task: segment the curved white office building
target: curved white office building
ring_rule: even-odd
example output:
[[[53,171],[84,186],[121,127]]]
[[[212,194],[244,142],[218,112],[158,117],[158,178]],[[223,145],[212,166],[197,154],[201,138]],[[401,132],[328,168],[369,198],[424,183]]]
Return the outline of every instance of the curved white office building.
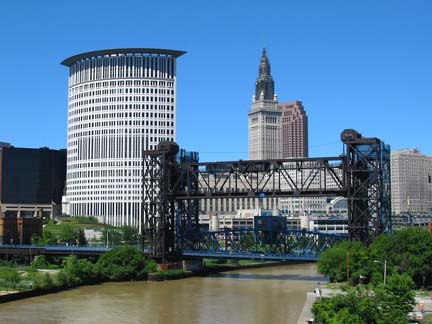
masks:
[[[176,141],[176,58],[186,53],[182,51],[161,49],[129,48],[95,51],[76,55],[65,60],[61,63],[70,68],[69,79],[66,199],[70,215],[96,216],[100,221],[117,226],[127,225],[139,227],[141,216],[142,186],[142,151],[154,149],[160,141]]]

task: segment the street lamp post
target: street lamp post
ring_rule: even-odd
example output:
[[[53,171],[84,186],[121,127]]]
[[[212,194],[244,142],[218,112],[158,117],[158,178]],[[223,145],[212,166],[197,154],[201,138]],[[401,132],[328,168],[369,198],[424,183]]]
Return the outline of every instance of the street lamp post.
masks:
[[[384,285],[386,284],[387,268],[387,263],[385,258],[384,262],[378,261],[379,260],[374,260],[374,263],[379,263],[384,265]]]
[[[350,281],[349,274],[350,276],[349,269],[349,252],[347,252],[346,255],[346,262],[347,278],[347,282],[348,286],[350,285]]]
[[[109,230],[107,227],[106,232],[106,246],[108,249],[109,245]]]

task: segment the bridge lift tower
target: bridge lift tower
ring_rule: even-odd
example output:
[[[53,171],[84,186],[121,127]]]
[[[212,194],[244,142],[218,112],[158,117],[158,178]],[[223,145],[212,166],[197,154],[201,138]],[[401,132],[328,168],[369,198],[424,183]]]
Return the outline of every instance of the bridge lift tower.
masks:
[[[382,233],[391,231],[392,226],[391,221],[391,192],[390,169],[390,146],[385,144],[379,138],[363,138],[357,131],[350,129],[342,131],[341,139],[344,144],[344,155],[345,159],[344,172],[346,179],[346,183],[348,206],[348,230],[350,239],[363,242],[367,244],[377,235]]]
[[[200,163],[197,158],[187,158],[183,155],[178,156],[179,148],[174,142],[161,142],[157,150],[145,151],[143,158],[143,217],[141,225],[145,246],[151,256],[165,260],[177,257],[184,246],[197,240],[199,229],[198,222],[199,200],[204,199],[231,198],[247,198],[270,197],[287,197],[326,196],[330,197],[339,196],[347,197],[348,203],[348,222],[349,238],[367,244],[377,235],[391,230],[390,189],[390,148],[377,138],[363,138],[356,130],[348,129],[342,132],[341,139],[344,144],[344,154],[336,157],[280,159],[276,160],[248,160]]]

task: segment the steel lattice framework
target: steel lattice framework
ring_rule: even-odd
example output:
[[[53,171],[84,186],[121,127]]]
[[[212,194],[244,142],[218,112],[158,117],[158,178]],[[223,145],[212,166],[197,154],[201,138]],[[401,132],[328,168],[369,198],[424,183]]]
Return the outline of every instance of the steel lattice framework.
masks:
[[[213,162],[204,163],[182,160],[175,157],[179,147],[173,142],[164,142],[159,145],[158,150],[144,152],[143,175],[143,219],[142,224],[144,243],[152,256],[164,258],[174,257],[182,250],[201,249],[209,237],[200,233],[198,227],[198,203],[200,199],[235,198],[254,198],[322,196],[343,196],[348,198],[349,226],[349,237],[366,243],[376,235],[391,229],[390,194],[390,162],[389,147],[376,138],[362,138],[360,134],[353,130],[346,130],[340,135],[345,145],[346,154],[339,157],[281,159],[277,160]],[[279,240],[275,245],[278,250],[288,245]],[[287,234],[279,233],[279,238],[287,239]],[[254,234],[255,240],[259,238],[258,232]]]
[[[362,138],[360,134],[353,130],[345,130],[341,135],[341,140],[345,143],[346,164],[344,168],[347,179],[348,215],[349,219],[348,226],[350,239],[356,240],[367,243],[377,235],[381,233],[390,231],[392,227],[391,220],[391,196],[390,165],[390,147],[377,138]]]
[[[225,198],[245,198],[270,197],[305,196],[326,196],[345,195],[345,188],[342,167],[343,157],[327,157],[323,158],[307,158],[257,161],[251,160],[242,161],[193,163],[179,163],[180,172],[177,180],[172,189],[175,200],[192,199]]]
[[[175,201],[170,194],[172,185],[171,181],[176,178],[176,170],[175,157],[178,151],[178,145],[167,145],[160,143],[159,150],[151,151],[145,151],[143,159],[143,205],[142,234],[145,242],[149,244],[150,251],[153,256],[166,256],[175,254]]]
[[[346,240],[346,235],[325,233],[321,233],[316,231],[311,231],[292,229],[288,229],[280,231],[275,230],[271,232],[263,231],[259,231],[252,228],[248,229],[240,229],[236,230],[226,229],[218,231],[196,233],[195,243],[182,245],[183,255],[194,256],[205,255],[209,257],[228,258],[263,258],[265,255],[267,259],[293,259],[316,260],[319,254],[325,249],[342,240]]]

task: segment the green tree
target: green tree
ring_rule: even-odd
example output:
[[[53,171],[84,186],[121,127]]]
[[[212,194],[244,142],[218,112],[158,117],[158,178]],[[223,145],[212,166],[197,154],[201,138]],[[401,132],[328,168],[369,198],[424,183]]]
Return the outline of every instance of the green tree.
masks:
[[[144,278],[146,274],[146,262],[144,257],[140,251],[134,247],[130,246],[121,247],[115,248],[103,254],[98,260],[96,264],[96,271],[103,277],[115,281],[140,279]]]
[[[31,237],[31,243],[34,245],[40,245],[43,239],[42,236],[38,235],[35,233],[33,233]]]
[[[127,226],[123,226],[122,228],[121,226],[122,236],[122,240],[121,238],[122,243],[124,243],[130,245],[138,245],[139,241],[139,236],[138,229],[133,227]]]
[[[242,236],[241,245],[241,249],[244,250],[248,250],[255,245],[255,243],[254,239],[253,234],[249,233]]]
[[[16,286],[16,285],[20,280],[21,279],[20,275],[15,267],[4,266],[0,266],[0,285],[2,285],[7,288],[11,288]]]
[[[36,255],[32,263],[31,264],[32,268],[37,269],[43,269],[47,267],[47,263],[45,255]]]
[[[60,286],[71,287],[77,286],[78,285],[82,283],[82,281],[80,277],[79,278],[78,264],[76,256],[68,256],[70,257],[65,257],[63,261],[63,267],[58,273],[56,278]]]
[[[47,245],[56,244],[57,242],[57,240],[55,236],[50,230],[44,229],[41,237],[35,234],[33,234],[31,239],[33,244],[38,245]]]
[[[369,248],[370,269],[372,269],[373,277],[376,282],[381,281],[383,272],[382,265],[373,262],[376,260],[382,261],[387,260],[387,272],[389,275],[395,272],[404,273],[408,273],[414,280],[417,279],[417,286],[425,286],[428,278],[432,272],[432,236],[429,232],[422,228],[412,227],[405,229],[396,231],[390,234],[381,235],[374,240]]]
[[[348,280],[347,276],[350,276],[350,281],[355,283],[358,282],[360,275],[365,275],[368,271],[368,256],[366,248],[361,243],[354,241],[345,241],[325,250],[319,257],[318,266],[318,270],[329,277],[331,281],[337,281],[339,282]]]
[[[347,308],[343,308],[338,312],[337,312],[333,318],[328,322],[331,324],[363,324],[365,323],[360,317],[358,314],[352,314],[350,310]]]
[[[407,322],[407,313],[412,310],[415,304],[414,295],[412,289],[413,283],[408,274],[400,275],[396,274],[390,277],[386,285],[382,284],[376,287],[372,286],[360,286],[348,288],[344,294],[340,294],[330,298],[323,298],[314,304],[312,308],[317,323],[322,324],[362,323],[375,324],[401,324]]]
[[[83,223],[98,224],[98,221],[96,217],[90,216],[76,216],[75,215],[74,220],[79,223]]]
[[[65,225],[61,224],[63,225],[59,236],[59,240],[62,242],[64,242],[70,244],[74,244],[75,240],[75,235],[76,235],[75,231],[73,227],[69,225]]]
[[[103,242],[109,246],[117,246],[121,244],[123,237],[122,230],[114,227],[107,227],[102,231]]]
[[[83,246],[88,244],[86,239],[85,236],[84,230],[81,228],[77,230],[76,229],[75,240],[76,244],[82,246]]]
[[[54,283],[51,277],[48,273],[45,273],[43,276],[42,281],[41,279],[40,287],[44,289],[50,289],[54,287]]]
[[[79,285],[93,282],[96,278],[95,266],[89,261],[85,259],[79,259],[75,256],[69,256],[64,258],[63,263],[63,268],[59,272],[57,276],[57,281],[60,286],[73,287]]]
[[[154,259],[146,259],[146,264],[144,269],[145,273],[149,273],[156,272],[158,268],[158,265]]]
[[[415,303],[415,294],[413,290],[415,287],[414,283],[409,275],[405,273],[401,274],[395,273],[389,277],[386,284],[382,284],[375,288],[375,292],[377,297],[380,301],[384,312],[390,312],[394,313],[394,311],[399,313],[406,314],[414,309]]]
[[[345,307],[345,296],[341,295],[337,295],[331,298],[323,298],[319,301],[315,302],[312,307],[312,311],[315,317],[316,323],[323,324],[328,324],[336,315],[341,309]]]

